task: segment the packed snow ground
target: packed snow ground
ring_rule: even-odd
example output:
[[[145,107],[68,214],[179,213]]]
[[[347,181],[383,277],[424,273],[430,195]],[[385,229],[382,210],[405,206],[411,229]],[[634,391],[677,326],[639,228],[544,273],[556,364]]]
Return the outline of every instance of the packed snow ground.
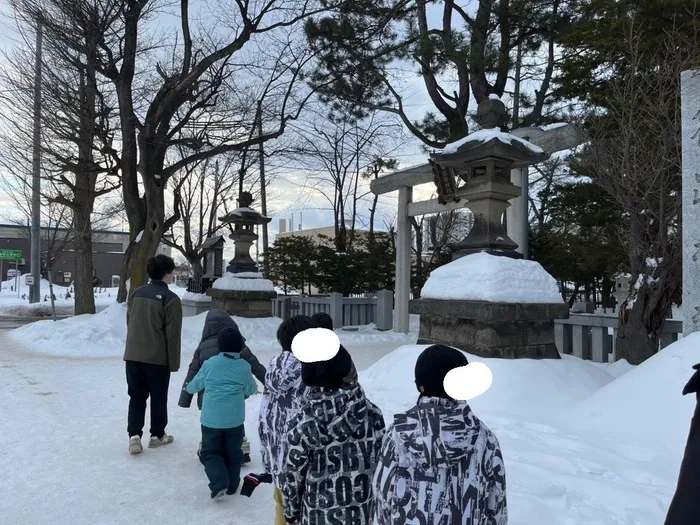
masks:
[[[114,306],[102,313],[53,323],[46,320],[17,330],[0,340],[0,400],[5,412],[3,431],[0,435],[0,470],[5,473],[0,504],[2,524],[47,524],[216,523],[237,524],[272,523],[274,507],[270,485],[260,486],[250,499],[238,496],[211,503],[204,474],[195,454],[200,435],[197,410],[177,408],[177,397],[203,324],[203,316],[186,319],[183,334],[183,366],[171,381],[169,430],[176,438],[174,445],[132,457],[127,454],[126,425],[127,396],[121,355],[125,333],[122,307]],[[679,395],[690,374],[700,335],[693,335],[665,349],[659,356],[636,368],[624,363],[602,366],[567,356],[559,361],[485,360],[494,373],[494,384],[488,392],[471,403],[475,411],[498,435],[506,461],[510,525],[661,525],[672,495],[693,408],[692,400]],[[389,424],[394,413],[412,406],[417,396],[413,380],[414,362],[422,347],[409,344],[416,339],[417,320],[412,318],[412,334],[379,333],[368,327],[358,332],[338,332],[361,372],[360,379],[370,399],[379,404]],[[278,352],[274,334],[279,320],[237,320],[251,348],[265,364]],[[260,396],[248,400],[246,425],[254,462],[246,471],[261,471],[256,426]]]
[[[40,292],[41,302],[33,304],[29,304],[29,287],[25,283],[24,274],[19,280],[19,295],[15,279],[3,282],[0,291],[0,315],[24,317],[49,317],[52,313],[50,297],[50,286],[48,280],[42,279],[40,283]],[[75,305],[73,287],[53,284],[53,293],[56,299],[55,304],[57,315],[62,316],[73,315]],[[114,304],[117,298],[118,288],[101,288],[95,288],[95,301],[98,312]],[[181,297],[186,293],[186,289],[172,284],[170,289]]]

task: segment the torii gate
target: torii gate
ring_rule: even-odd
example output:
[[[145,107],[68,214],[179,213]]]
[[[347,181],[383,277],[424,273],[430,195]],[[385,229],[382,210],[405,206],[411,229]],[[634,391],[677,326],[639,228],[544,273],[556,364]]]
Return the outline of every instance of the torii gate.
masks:
[[[413,186],[435,182],[435,175],[430,164],[426,163],[394,172],[372,181],[370,188],[375,195],[380,195],[398,191],[398,209],[396,251],[395,288],[394,332],[409,333],[409,311],[411,264],[411,232],[410,217],[469,207],[468,201],[461,197],[459,190],[454,195],[459,201],[450,200],[446,203],[441,197],[424,201],[413,202]],[[571,124],[563,124],[553,126],[521,128],[508,132],[540,147],[549,154],[571,149],[583,143],[584,139],[579,129]],[[512,200],[507,212],[507,229],[509,237],[519,245],[521,253],[527,253],[528,223],[529,223],[528,202],[529,176],[527,167],[511,170],[511,181],[522,188],[520,197]]]

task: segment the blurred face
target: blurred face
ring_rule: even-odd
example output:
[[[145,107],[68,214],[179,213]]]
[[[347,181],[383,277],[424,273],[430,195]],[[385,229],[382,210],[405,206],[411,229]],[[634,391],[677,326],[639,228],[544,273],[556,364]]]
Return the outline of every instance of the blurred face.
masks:
[[[173,276],[172,273],[167,273],[163,278],[163,282],[169,285],[170,284],[171,284],[173,280]]]

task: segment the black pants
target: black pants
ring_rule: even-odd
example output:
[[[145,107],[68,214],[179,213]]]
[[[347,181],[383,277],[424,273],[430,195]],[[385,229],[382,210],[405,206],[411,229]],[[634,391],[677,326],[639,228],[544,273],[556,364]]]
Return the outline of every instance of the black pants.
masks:
[[[159,438],[163,436],[168,421],[167,410],[167,403],[170,375],[169,367],[133,361],[126,361],[126,376],[128,388],[128,394],[130,398],[128,416],[128,431],[129,437],[137,435],[142,437],[145,420],[145,415],[148,397],[151,397],[151,423],[150,434]]]
[[[235,493],[240,482],[240,473],[243,456],[241,449],[244,432],[244,425],[228,429],[213,429],[202,425],[202,448],[200,456],[200,461],[204,466],[206,474],[209,480],[209,489],[214,493],[225,489],[230,494]]]

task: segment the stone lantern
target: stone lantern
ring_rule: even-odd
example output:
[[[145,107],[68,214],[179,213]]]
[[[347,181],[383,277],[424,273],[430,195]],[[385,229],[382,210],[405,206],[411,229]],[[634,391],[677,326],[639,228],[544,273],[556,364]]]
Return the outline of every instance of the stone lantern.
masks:
[[[262,276],[258,271],[258,266],[250,255],[250,249],[258,238],[254,230],[255,226],[269,223],[271,219],[250,208],[253,200],[252,195],[247,192],[242,192],[238,200],[239,207],[220,219],[221,223],[233,225],[234,229],[230,237],[235,243],[235,250],[234,257],[228,265],[226,274],[214,282],[212,288],[207,291],[207,295],[212,298],[212,308],[222,309],[231,315],[250,318],[272,317],[272,306],[271,301],[277,297],[273,283]]]
[[[263,216],[258,212],[250,208],[253,201],[252,195],[248,192],[244,192],[239,195],[238,203],[239,207],[220,219],[223,224],[233,224],[234,230],[230,237],[235,243],[235,248],[234,257],[230,262],[227,268],[227,272],[234,274],[243,273],[257,273],[258,269],[257,265],[250,255],[250,250],[252,246],[256,241],[258,237],[254,230],[255,226],[269,223],[272,219]]]
[[[522,255],[516,252],[517,244],[507,236],[502,220],[510,200],[521,195],[521,189],[511,182],[511,170],[546,160],[548,156],[541,148],[502,130],[506,124],[506,109],[500,98],[491,97],[478,105],[477,120],[483,129],[471,134],[430,157],[441,203],[457,197],[467,201],[466,205],[474,214],[474,225],[466,237],[454,247],[453,261],[432,272],[421,292],[421,298],[409,301],[409,312],[420,315],[419,344],[443,344],[461,349],[474,355],[492,358],[559,358],[554,336],[554,319],[568,317],[568,306],[563,302],[556,280],[535,261],[522,260]],[[453,191],[455,180],[463,180],[463,185]]]
[[[480,103],[477,112],[477,120],[483,129],[469,135],[460,141],[450,145],[441,152],[432,155],[432,162],[451,169],[466,183],[460,189],[459,196],[467,200],[474,217],[474,225],[467,237],[455,246],[453,260],[478,251],[517,258],[523,256],[515,251],[517,244],[508,237],[502,219],[506,209],[510,206],[509,201],[520,196],[522,190],[511,182],[511,170],[540,162],[547,159],[548,155],[540,148],[518,137],[500,130],[506,126],[507,115],[505,106],[501,100],[494,97]]]

